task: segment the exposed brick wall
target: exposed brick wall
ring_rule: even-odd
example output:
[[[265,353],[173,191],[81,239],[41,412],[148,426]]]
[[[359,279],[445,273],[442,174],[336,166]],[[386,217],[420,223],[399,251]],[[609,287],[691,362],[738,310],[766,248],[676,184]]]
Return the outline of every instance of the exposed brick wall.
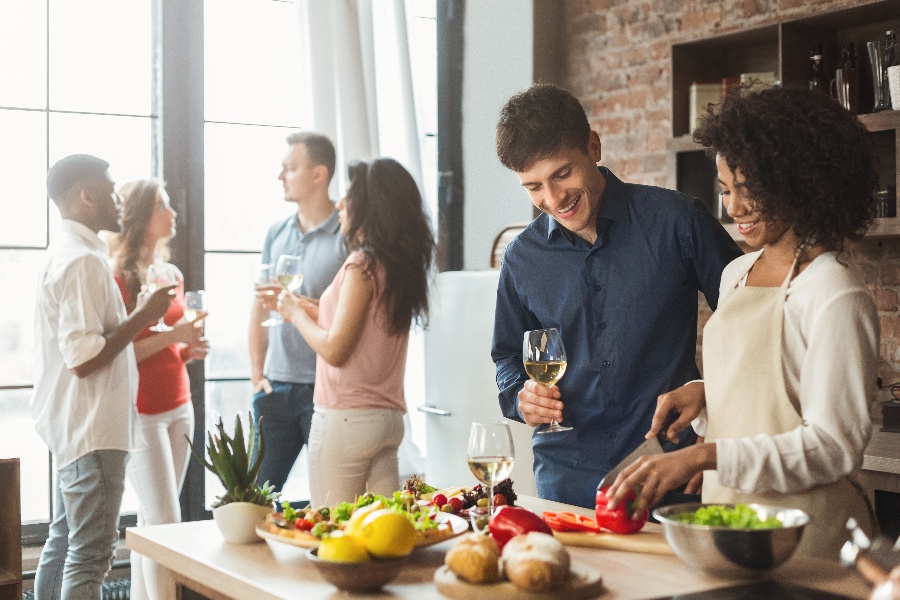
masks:
[[[861,0],[566,0],[564,43],[566,58],[562,84],[582,100],[592,125],[601,135],[604,164],[627,181],[665,186],[668,179],[666,171],[667,143],[672,131],[670,94],[671,80],[670,48],[672,44],[859,5]],[[882,337],[879,373],[886,383],[900,381],[900,238],[864,240],[852,252],[862,265],[881,318]],[[701,327],[709,313],[701,302]]]

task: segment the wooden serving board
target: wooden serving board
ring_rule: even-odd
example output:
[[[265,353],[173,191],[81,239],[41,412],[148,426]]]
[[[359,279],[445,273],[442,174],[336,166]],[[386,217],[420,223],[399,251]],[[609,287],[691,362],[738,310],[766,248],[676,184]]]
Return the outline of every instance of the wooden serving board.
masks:
[[[459,600],[586,600],[600,596],[604,591],[601,575],[589,567],[572,564],[568,580],[560,587],[548,592],[534,592],[523,590],[506,581],[494,583],[476,584],[459,579],[447,566],[443,566],[436,571],[434,579],[438,591],[447,597]]]
[[[554,532],[554,536],[565,545],[593,547],[632,552],[668,555],[675,555],[662,533],[643,531],[626,535],[610,533]]]

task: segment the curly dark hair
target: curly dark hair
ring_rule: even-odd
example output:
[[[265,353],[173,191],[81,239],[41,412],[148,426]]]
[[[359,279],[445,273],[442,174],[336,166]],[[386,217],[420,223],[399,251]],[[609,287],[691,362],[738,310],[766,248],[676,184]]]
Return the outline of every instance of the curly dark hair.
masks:
[[[565,147],[588,152],[591,128],[582,105],[569,91],[548,83],[538,83],[510,98],[501,110],[500,117],[496,129],[496,150],[502,164],[513,171],[522,172],[537,160],[549,157]]]
[[[775,88],[729,96],[715,110],[710,106],[700,126],[694,133],[694,140],[721,156],[733,173],[740,167],[745,178],[744,187],[762,218],[789,224],[800,241],[810,240],[830,250],[842,251],[845,241],[861,238],[870,225],[874,214],[874,194],[878,186],[871,135],[858,119],[826,95],[803,88]]]
[[[406,169],[394,159],[380,158],[369,162],[356,162],[349,166],[349,186],[345,199],[349,220],[345,238],[348,249],[361,251],[366,257],[365,271],[372,273],[376,260],[384,266],[386,278],[382,299],[387,313],[390,333],[406,332],[413,322],[424,326],[427,320],[428,308],[428,289],[433,269],[435,249],[434,235],[416,182]]]
[[[131,296],[131,301],[127,307],[129,311],[133,310],[142,285],[146,278],[148,264],[154,260],[154,256],[143,256],[145,234],[150,220],[156,208],[156,201],[160,190],[164,188],[164,182],[154,177],[125,183],[120,189],[123,199],[122,231],[110,239],[110,252],[117,260],[117,268],[124,277],[125,285]],[[157,259],[168,260],[170,256],[168,241],[159,244],[155,250]]]

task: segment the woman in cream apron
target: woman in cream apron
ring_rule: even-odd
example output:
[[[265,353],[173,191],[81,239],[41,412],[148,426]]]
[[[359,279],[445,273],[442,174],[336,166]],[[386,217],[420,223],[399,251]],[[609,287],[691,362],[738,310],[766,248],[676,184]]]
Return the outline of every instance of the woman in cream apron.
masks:
[[[668,431],[669,439],[695,419],[699,435],[706,420],[705,441],[665,455],[642,457],[618,476],[609,495],[618,502],[632,485],[643,489],[638,509],[653,506],[667,490],[690,481],[689,489],[702,473],[704,503],[757,503],[802,509],[812,517],[798,551],[835,560],[846,537],[845,522],[851,516],[871,532],[874,522],[866,496],[853,479],[871,432],[868,408],[874,394],[878,349],[878,316],[867,290],[846,264],[845,240],[858,238],[871,221],[870,211],[876,179],[868,133],[853,116],[807,90],[775,88],[725,99],[715,114],[709,112],[694,138],[714,150],[723,203],[749,247],[763,250],[734,260],[723,272],[718,308],[705,326],[703,336],[704,382],[692,382],[660,397],[648,437],[657,432],[670,409],[682,413]]]
[[[779,287],[759,287],[740,284],[730,291],[704,329],[703,356],[707,418],[706,440],[778,435],[805,425],[799,403],[789,396],[784,379],[783,334],[784,306],[789,284],[798,269],[796,259]],[[835,559],[846,538],[845,522],[852,516],[866,529],[871,530],[870,512],[864,492],[846,475],[834,482],[791,493],[773,491],[746,493],[719,484],[716,470],[704,472],[702,499],[708,503],[757,503],[801,509],[811,516],[811,522],[804,534],[799,552]],[[742,283],[747,275],[748,268],[740,277]]]

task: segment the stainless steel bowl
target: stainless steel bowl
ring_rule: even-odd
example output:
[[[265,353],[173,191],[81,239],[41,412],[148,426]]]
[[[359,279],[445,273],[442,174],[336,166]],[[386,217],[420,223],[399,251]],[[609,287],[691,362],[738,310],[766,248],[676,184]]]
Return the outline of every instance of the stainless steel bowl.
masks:
[[[798,509],[775,507],[757,504],[747,504],[763,519],[773,516],[782,522],[783,527],[772,529],[735,529],[723,527],[687,524],[678,521],[673,518],[710,504],[696,503],[686,503],[666,506],[653,511],[654,516],[663,526],[667,540],[677,556],[688,565],[715,575],[733,577],[751,577],[778,567],[791,557],[800,542],[804,528],[811,519],[805,512]],[[723,504],[731,509],[736,505]]]

